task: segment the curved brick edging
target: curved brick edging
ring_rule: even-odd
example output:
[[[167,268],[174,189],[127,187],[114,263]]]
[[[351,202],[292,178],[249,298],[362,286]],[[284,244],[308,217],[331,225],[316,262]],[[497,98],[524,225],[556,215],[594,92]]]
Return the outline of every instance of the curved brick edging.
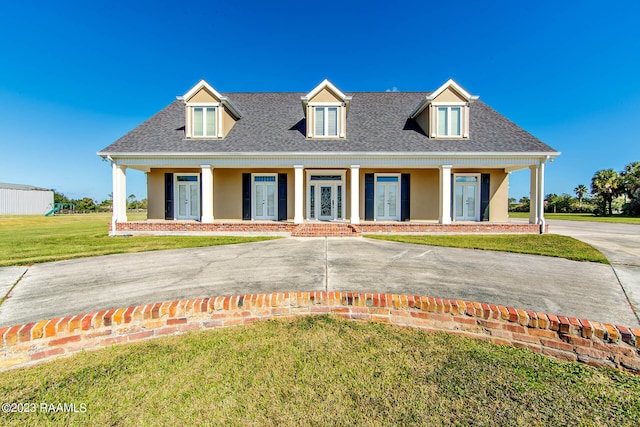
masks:
[[[32,365],[61,356],[120,343],[133,342],[198,330],[250,324],[261,320],[318,314],[333,314],[347,319],[372,321],[419,328],[431,331],[442,331],[490,341],[494,343],[524,348],[556,358],[581,362],[596,366],[609,366],[640,374],[640,330],[625,327],[483,303],[418,296],[387,294],[331,292],[299,292],[226,296],[159,303],[90,313],[1,328],[0,370]]]

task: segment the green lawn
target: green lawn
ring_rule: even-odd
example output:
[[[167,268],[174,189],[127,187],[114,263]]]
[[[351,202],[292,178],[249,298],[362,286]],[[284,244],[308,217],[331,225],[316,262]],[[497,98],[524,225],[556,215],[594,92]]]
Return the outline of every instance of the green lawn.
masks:
[[[109,237],[107,229],[112,215],[106,214],[88,214],[64,215],[48,217],[31,215],[27,216],[0,216],[0,266],[21,265],[90,256],[158,250],[208,246],[250,242],[273,239],[272,237],[197,236],[153,236]],[[130,214],[130,220],[145,219],[144,214]]]
[[[634,426],[640,425],[640,377],[609,369],[595,369],[582,364],[552,360],[529,351],[442,333],[428,333],[415,329],[349,321],[323,316],[263,322],[250,326],[200,332],[79,354],[35,367],[0,373],[0,393],[3,402],[46,404],[74,403],[81,413],[24,413],[0,414],[0,425],[245,425],[268,426],[331,425],[520,425],[532,426],[589,425]]]
[[[376,239],[435,246],[440,246],[510,252],[565,258],[570,260],[596,262],[608,264],[608,260],[600,251],[585,243],[570,237],[551,234],[500,234],[480,235],[476,234],[454,235],[383,235],[367,234],[366,237]]]
[[[608,216],[596,216],[592,214],[584,213],[575,214],[571,213],[545,213],[545,218],[548,219],[569,220],[580,221],[603,222],[615,223],[640,224],[640,217],[630,217],[618,215]],[[525,212],[509,212],[509,218],[529,218],[529,213]]]

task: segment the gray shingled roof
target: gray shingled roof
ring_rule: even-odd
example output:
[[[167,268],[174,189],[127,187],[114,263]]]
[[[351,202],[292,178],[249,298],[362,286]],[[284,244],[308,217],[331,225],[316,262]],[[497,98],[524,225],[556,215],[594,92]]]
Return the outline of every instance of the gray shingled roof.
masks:
[[[556,152],[554,150],[482,102],[477,100],[470,106],[470,138],[462,140],[429,139],[409,116],[428,93],[364,92],[349,94],[353,97],[347,119],[346,140],[309,140],[305,138],[305,122],[300,98],[304,93],[232,93],[226,94],[243,115],[226,138],[218,140],[184,139],[185,109],[182,101],[176,100],[155,115],[103,150],[102,153],[160,153],[273,152],[423,152],[477,152],[481,153],[500,152]]]

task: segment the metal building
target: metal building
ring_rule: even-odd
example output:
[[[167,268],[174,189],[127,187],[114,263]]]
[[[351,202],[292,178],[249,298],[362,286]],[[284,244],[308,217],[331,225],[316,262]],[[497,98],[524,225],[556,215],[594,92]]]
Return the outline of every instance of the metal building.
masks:
[[[54,194],[53,190],[39,188],[27,185],[0,183],[0,215],[13,214],[13,215],[28,214],[45,214],[53,208],[54,200]]]

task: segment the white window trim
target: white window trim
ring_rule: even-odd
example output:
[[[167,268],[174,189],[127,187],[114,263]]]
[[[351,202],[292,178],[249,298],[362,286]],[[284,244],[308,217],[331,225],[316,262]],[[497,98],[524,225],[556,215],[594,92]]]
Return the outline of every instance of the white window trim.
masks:
[[[308,104],[308,110],[307,119],[309,123],[307,135],[310,138],[326,139],[345,138],[346,131],[345,102],[312,102]],[[335,108],[337,107],[337,135],[326,135],[328,128],[328,120],[325,120],[324,131],[325,129],[325,135],[316,135],[315,131],[316,109],[321,108],[325,109],[325,117],[327,117],[326,108]]]
[[[465,102],[431,102],[430,126],[431,128],[430,136],[433,138],[460,139],[465,139],[469,138],[469,103]],[[438,133],[438,107],[460,107],[460,135],[442,135]]]
[[[375,173],[374,176],[374,221],[381,220],[383,221],[390,220],[390,221],[395,220],[399,221],[402,217],[401,210],[401,193],[402,189],[401,178],[401,173]],[[389,218],[378,219],[376,200],[378,186],[377,177],[398,177],[398,190],[396,204],[397,219],[387,219]]]
[[[436,122],[435,126],[436,132],[437,137],[456,138],[462,138],[463,132],[463,106],[453,105],[441,105],[436,107]],[[451,119],[451,113],[452,109],[459,109],[459,126],[460,134],[453,134],[451,126],[452,121]],[[445,135],[439,133],[440,128],[439,123],[439,113],[440,109],[446,109],[447,121],[447,127]]]
[[[474,219],[470,220],[469,219],[459,220],[457,221],[480,221],[480,215],[481,203],[480,199],[481,191],[481,173],[453,173],[453,190],[451,195],[452,199],[452,208],[451,216],[453,221],[456,222],[456,199],[455,195],[456,179],[457,177],[468,176],[472,176],[477,178],[476,195],[475,193],[476,203],[476,210],[475,214]]]
[[[258,177],[270,176],[275,177],[275,191],[274,214],[274,218],[270,220],[277,220],[278,218],[278,173],[251,173],[251,219],[252,221],[256,220],[255,201],[256,201],[255,188],[255,178]],[[261,220],[268,220],[270,219],[258,219]]]
[[[342,217],[335,219],[343,222],[346,218],[346,170],[340,169],[315,169],[313,170],[307,170],[305,191],[306,195],[306,213],[305,217],[307,221],[318,221],[318,212],[315,213],[315,218],[311,218],[311,176],[336,175],[340,175],[341,179],[340,181],[314,181],[314,184],[330,183],[340,185],[342,186],[343,198]],[[320,208],[316,203],[316,211]]]
[[[197,182],[196,180],[198,191],[198,201],[199,215],[194,219],[198,221],[201,220],[202,214],[202,200],[201,181],[201,177],[199,173],[174,173],[173,208],[174,209],[173,216],[174,220],[178,220],[178,182],[178,176],[193,176],[197,177]]]
[[[215,139],[223,137],[222,126],[222,121],[223,117],[222,110],[222,104],[220,103],[200,102],[186,103],[186,137],[196,139]],[[216,119],[215,134],[213,135],[194,136],[193,125],[193,108],[215,108]],[[206,131],[206,121],[203,121],[203,135]]]

